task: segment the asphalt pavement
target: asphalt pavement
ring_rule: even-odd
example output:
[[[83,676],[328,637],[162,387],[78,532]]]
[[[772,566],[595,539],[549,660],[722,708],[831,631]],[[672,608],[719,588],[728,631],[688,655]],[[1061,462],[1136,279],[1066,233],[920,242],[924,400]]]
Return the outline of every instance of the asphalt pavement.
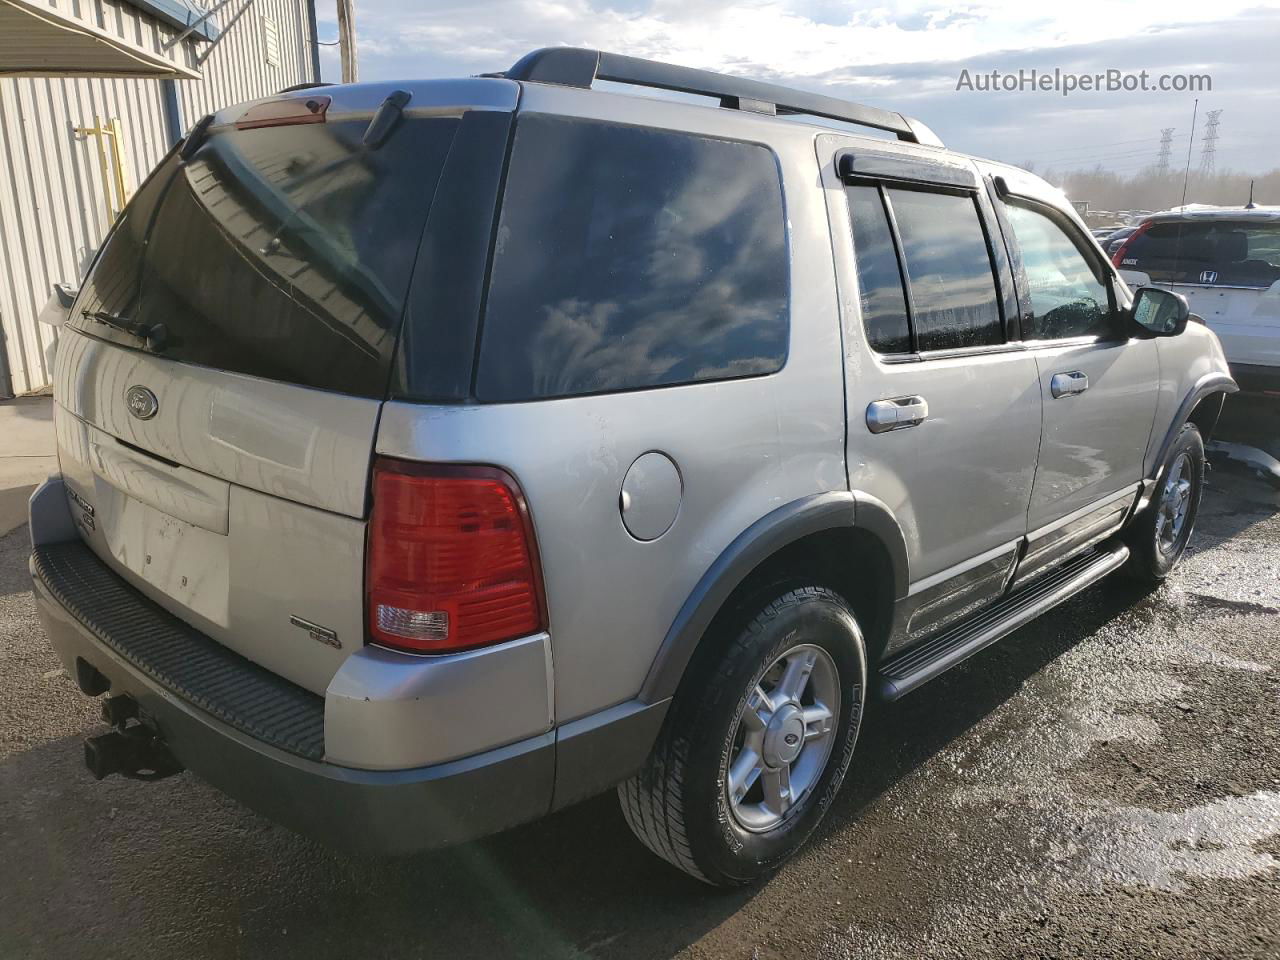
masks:
[[[871,709],[845,788],[818,836],[770,882],[727,894],[703,887],[652,857],[630,836],[611,793],[499,837],[430,855],[387,861],[341,856],[278,828],[185,773],[155,784],[92,779],[81,764],[81,738],[98,727],[95,704],[80,695],[47,648],[29,596],[25,527],[0,538],[0,958],[406,957],[792,958],[1041,957],[1280,958],[1280,493],[1225,465],[1213,471],[1191,552],[1166,587],[1148,593],[1112,580],[1098,585],[907,698]],[[1224,435],[1280,437],[1276,422],[1241,409]]]

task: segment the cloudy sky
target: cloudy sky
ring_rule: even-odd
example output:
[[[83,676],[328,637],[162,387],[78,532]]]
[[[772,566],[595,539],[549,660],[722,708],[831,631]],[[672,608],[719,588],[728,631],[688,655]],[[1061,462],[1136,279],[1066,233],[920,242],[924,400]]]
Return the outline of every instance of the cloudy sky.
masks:
[[[1163,0],[1159,2],[1072,0],[1050,6],[1014,0],[938,4],[926,0],[880,3],[835,0],[356,0],[361,80],[454,76],[506,68],[531,48],[563,44],[591,47],[792,84],[881,106],[919,117],[949,145],[979,155],[1062,170],[1102,165],[1127,174],[1154,160],[1162,127],[1175,127],[1174,165],[1185,163],[1194,97],[1200,96],[1200,112],[1222,109],[1217,168],[1264,172],[1280,165],[1280,0]],[[1209,74],[1213,90],[1201,93],[1113,92],[984,92],[956,89],[962,74],[1056,69],[1081,75],[1115,69],[1152,74]],[[331,1],[317,0],[322,40],[337,38]],[[326,79],[338,79],[336,48],[324,47],[321,55]],[[1204,124],[1196,124],[1192,163],[1198,164]]]

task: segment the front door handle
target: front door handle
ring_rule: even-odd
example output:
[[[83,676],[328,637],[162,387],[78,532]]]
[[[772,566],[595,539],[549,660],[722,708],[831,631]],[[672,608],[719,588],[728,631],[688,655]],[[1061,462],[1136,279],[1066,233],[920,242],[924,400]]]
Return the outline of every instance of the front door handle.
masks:
[[[926,420],[929,412],[927,401],[921,396],[909,396],[875,401],[868,405],[866,413],[866,423],[873,435],[916,426]]]
[[[1089,388],[1089,379],[1084,373],[1077,371],[1068,372],[1055,374],[1051,379],[1051,393],[1054,399],[1081,394]]]

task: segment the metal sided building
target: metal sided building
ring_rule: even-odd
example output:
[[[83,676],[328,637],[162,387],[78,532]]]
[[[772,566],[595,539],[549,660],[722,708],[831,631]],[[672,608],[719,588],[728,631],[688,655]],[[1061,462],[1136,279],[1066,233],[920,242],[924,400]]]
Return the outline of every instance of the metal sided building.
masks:
[[[314,0],[0,0],[0,398],[35,391],[49,384],[55,329],[36,320],[58,283],[76,287],[100,243],[129,196],[175,142],[201,117],[231,103],[266,96],[291,85],[319,81]]]

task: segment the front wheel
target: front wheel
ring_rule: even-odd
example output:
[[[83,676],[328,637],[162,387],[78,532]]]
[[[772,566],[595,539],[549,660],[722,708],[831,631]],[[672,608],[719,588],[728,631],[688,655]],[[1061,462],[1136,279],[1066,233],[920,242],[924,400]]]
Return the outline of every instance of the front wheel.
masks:
[[[1203,442],[1196,425],[1189,423],[1182,427],[1158,476],[1156,491],[1149,505],[1134,521],[1126,537],[1132,553],[1126,570],[1133,578],[1153,584],[1163,582],[1186,550],[1198,512],[1204,487],[1205,459]]]
[[[639,839],[655,853],[696,878],[718,886],[738,886],[766,876],[797,850],[821,820],[840,786],[852,754],[864,706],[867,671],[863,640],[853,613],[843,598],[825,587],[809,586],[788,591],[758,611],[722,652],[697,667],[680,690],[645,769],[618,788],[624,815]]]

